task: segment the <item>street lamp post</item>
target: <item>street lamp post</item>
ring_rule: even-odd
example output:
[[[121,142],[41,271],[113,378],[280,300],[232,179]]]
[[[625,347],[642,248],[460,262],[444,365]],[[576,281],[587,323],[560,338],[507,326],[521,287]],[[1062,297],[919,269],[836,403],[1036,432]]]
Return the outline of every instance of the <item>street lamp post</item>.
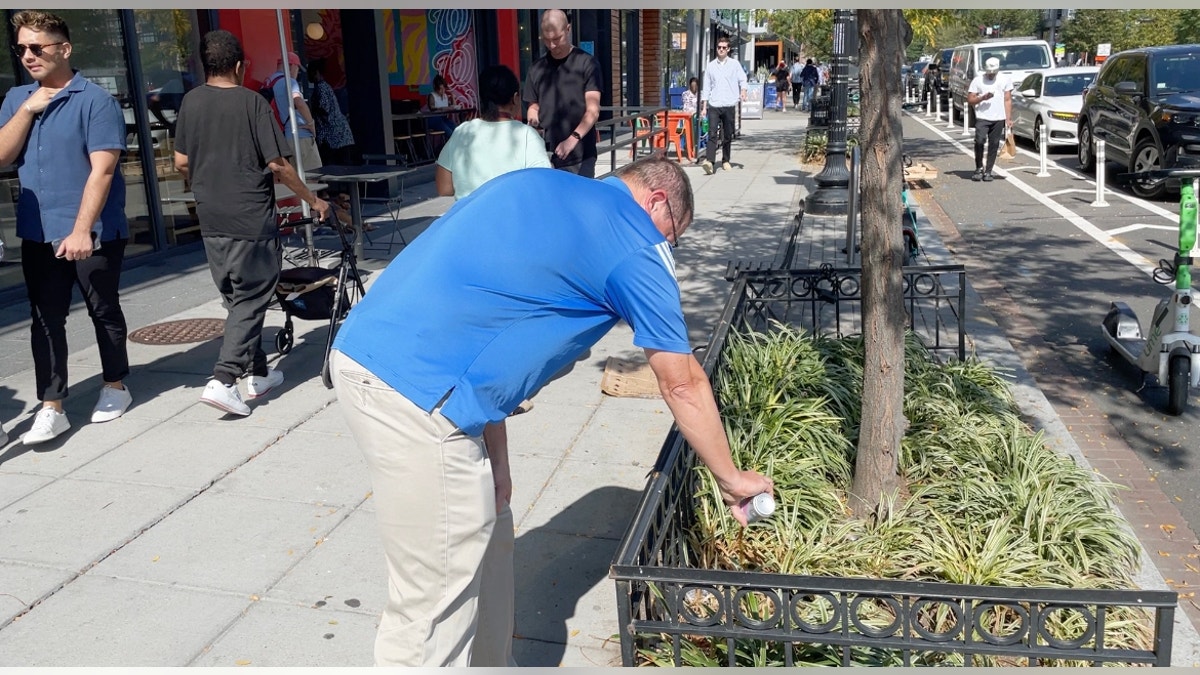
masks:
[[[853,10],[834,9],[833,32],[833,53],[831,67],[831,86],[828,136],[824,169],[814,178],[818,188],[808,197],[804,212],[816,215],[843,215],[847,213],[849,201],[849,172],[846,159],[847,139],[848,77],[849,73],[848,32],[853,26]]]

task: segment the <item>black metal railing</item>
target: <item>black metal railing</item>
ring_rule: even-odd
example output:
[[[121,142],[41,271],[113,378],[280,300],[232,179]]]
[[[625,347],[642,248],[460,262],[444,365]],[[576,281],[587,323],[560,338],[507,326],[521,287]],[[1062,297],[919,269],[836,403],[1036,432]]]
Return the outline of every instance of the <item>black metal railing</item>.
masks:
[[[692,505],[698,479],[695,455],[675,426],[671,426],[629,528],[619,546],[609,574],[616,585],[621,656],[625,666],[639,665],[639,656],[684,665],[689,647],[697,641],[723,645],[727,665],[735,665],[739,649],[768,650],[790,667],[798,654],[834,660],[844,665],[887,662],[908,665],[973,664],[976,656],[986,655],[1036,665],[1062,661],[1170,665],[1176,593],[1169,591],[993,587],[927,582],[816,577],[694,568],[688,536],[695,517]],[[837,269],[827,266],[817,270],[731,269],[732,290],[701,363],[710,380],[716,371],[730,330],[747,328],[765,330],[772,319],[823,334],[857,332],[850,305],[860,305],[861,269]],[[934,349],[965,357],[965,269],[955,266],[903,268],[910,328]],[[1153,634],[1150,649],[1126,648],[1106,641],[1106,622],[1110,608],[1142,608],[1152,618]],[[1046,627],[1051,617],[1066,611],[1082,618],[1083,628],[1071,638],[1054,637]],[[957,325],[957,341],[943,340],[938,318],[914,324],[915,316],[947,316]],[[859,610],[883,610],[894,619],[886,626],[868,625]],[[1003,614],[1008,628],[1000,635],[988,628],[990,612]],[[934,609],[954,617],[949,627],[933,626],[928,617]],[[804,618],[821,615],[820,624]]]

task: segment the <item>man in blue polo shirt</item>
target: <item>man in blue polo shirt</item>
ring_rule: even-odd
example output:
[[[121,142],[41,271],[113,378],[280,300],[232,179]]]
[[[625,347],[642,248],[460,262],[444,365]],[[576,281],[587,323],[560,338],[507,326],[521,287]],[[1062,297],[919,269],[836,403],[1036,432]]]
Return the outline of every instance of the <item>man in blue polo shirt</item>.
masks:
[[[44,403],[22,441],[27,445],[49,441],[71,427],[61,405],[68,394],[68,349],[65,327],[74,285],[79,287],[95,328],[104,383],[90,421],[103,422],[119,418],[133,401],[123,381],[129,373],[126,321],[119,300],[120,273],[129,232],[124,210],[127,191],[117,163],[126,149],[124,117],[114,97],[73,70],[69,61],[72,51],[68,26],[62,18],[48,12],[20,11],[12,18],[17,40],[13,50],[36,84],[10,88],[0,109],[0,166],[16,162],[21,189],[17,205],[17,234],[22,240],[22,267],[32,314],[31,342],[38,398]]]
[[[736,520],[746,523],[737,501],[773,489],[770,479],[735,467],[708,378],[689,346],[671,249],[693,219],[693,194],[687,178],[677,163],[658,157],[633,162],[602,182],[546,168],[524,169],[497,177],[457,203],[390,264],[344,321],[333,346],[333,383],[349,427],[368,463],[389,572],[389,596],[374,647],[377,665],[511,666],[514,594],[511,487],[505,419],[518,405],[624,319],[634,330],[634,344],[644,349],[665,401],[697,456],[711,469]],[[545,211],[546,195],[560,195],[552,211]]]

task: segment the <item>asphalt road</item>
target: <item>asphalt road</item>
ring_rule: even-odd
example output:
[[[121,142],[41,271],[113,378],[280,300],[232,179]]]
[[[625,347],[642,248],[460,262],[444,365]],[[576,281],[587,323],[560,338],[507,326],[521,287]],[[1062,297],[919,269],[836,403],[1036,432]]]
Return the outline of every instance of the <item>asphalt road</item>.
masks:
[[[1200,445],[1194,437],[1200,432],[1200,391],[1192,389],[1188,409],[1177,418],[1164,413],[1167,391],[1150,375],[1141,391],[1142,371],[1111,351],[1099,327],[1113,299],[1126,301],[1136,312],[1146,333],[1155,304],[1174,288],[1155,283],[1150,275],[1162,258],[1172,259],[1178,242],[1178,193],[1169,193],[1162,201],[1144,201],[1113,185],[1112,176],[1123,170],[1108,164],[1107,208],[1091,205],[1097,196],[1093,177],[1079,173],[1073,147],[1050,151],[1047,177],[1038,177],[1041,164],[1034,148],[1019,140],[1017,158],[996,164],[1013,174],[990,183],[973,182],[973,136],[963,136],[961,122],[953,129],[922,114],[904,117],[905,151],[916,161],[931,162],[941,175],[931,183],[933,198],[953,221],[974,255],[965,265],[988,265],[1014,304],[1032,326],[1129,446],[1137,453],[1194,532],[1200,531]],[[1004,328],[1009,331],[1004,314],[992,308]],[[1056,393],[1042,386],[1052,402]]]

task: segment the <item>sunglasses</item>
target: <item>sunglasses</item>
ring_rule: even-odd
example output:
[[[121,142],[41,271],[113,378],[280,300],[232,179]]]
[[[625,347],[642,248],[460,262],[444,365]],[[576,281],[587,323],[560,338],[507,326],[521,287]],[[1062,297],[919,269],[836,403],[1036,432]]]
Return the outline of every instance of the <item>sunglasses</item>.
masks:
[[[718,45],[716,49],[721,50],[727,51],[731,48],[727,45]],[[37,52],[35,52],[35,55],[37,55]]]
[[[65,42],[56,42],[43,45],[35,44],[26,45],[22,44],[14,44],[11,49],[18,58],[22,58],[27,50],[32,53],[34,57],[41,57],[46,47],[65,44]]]

